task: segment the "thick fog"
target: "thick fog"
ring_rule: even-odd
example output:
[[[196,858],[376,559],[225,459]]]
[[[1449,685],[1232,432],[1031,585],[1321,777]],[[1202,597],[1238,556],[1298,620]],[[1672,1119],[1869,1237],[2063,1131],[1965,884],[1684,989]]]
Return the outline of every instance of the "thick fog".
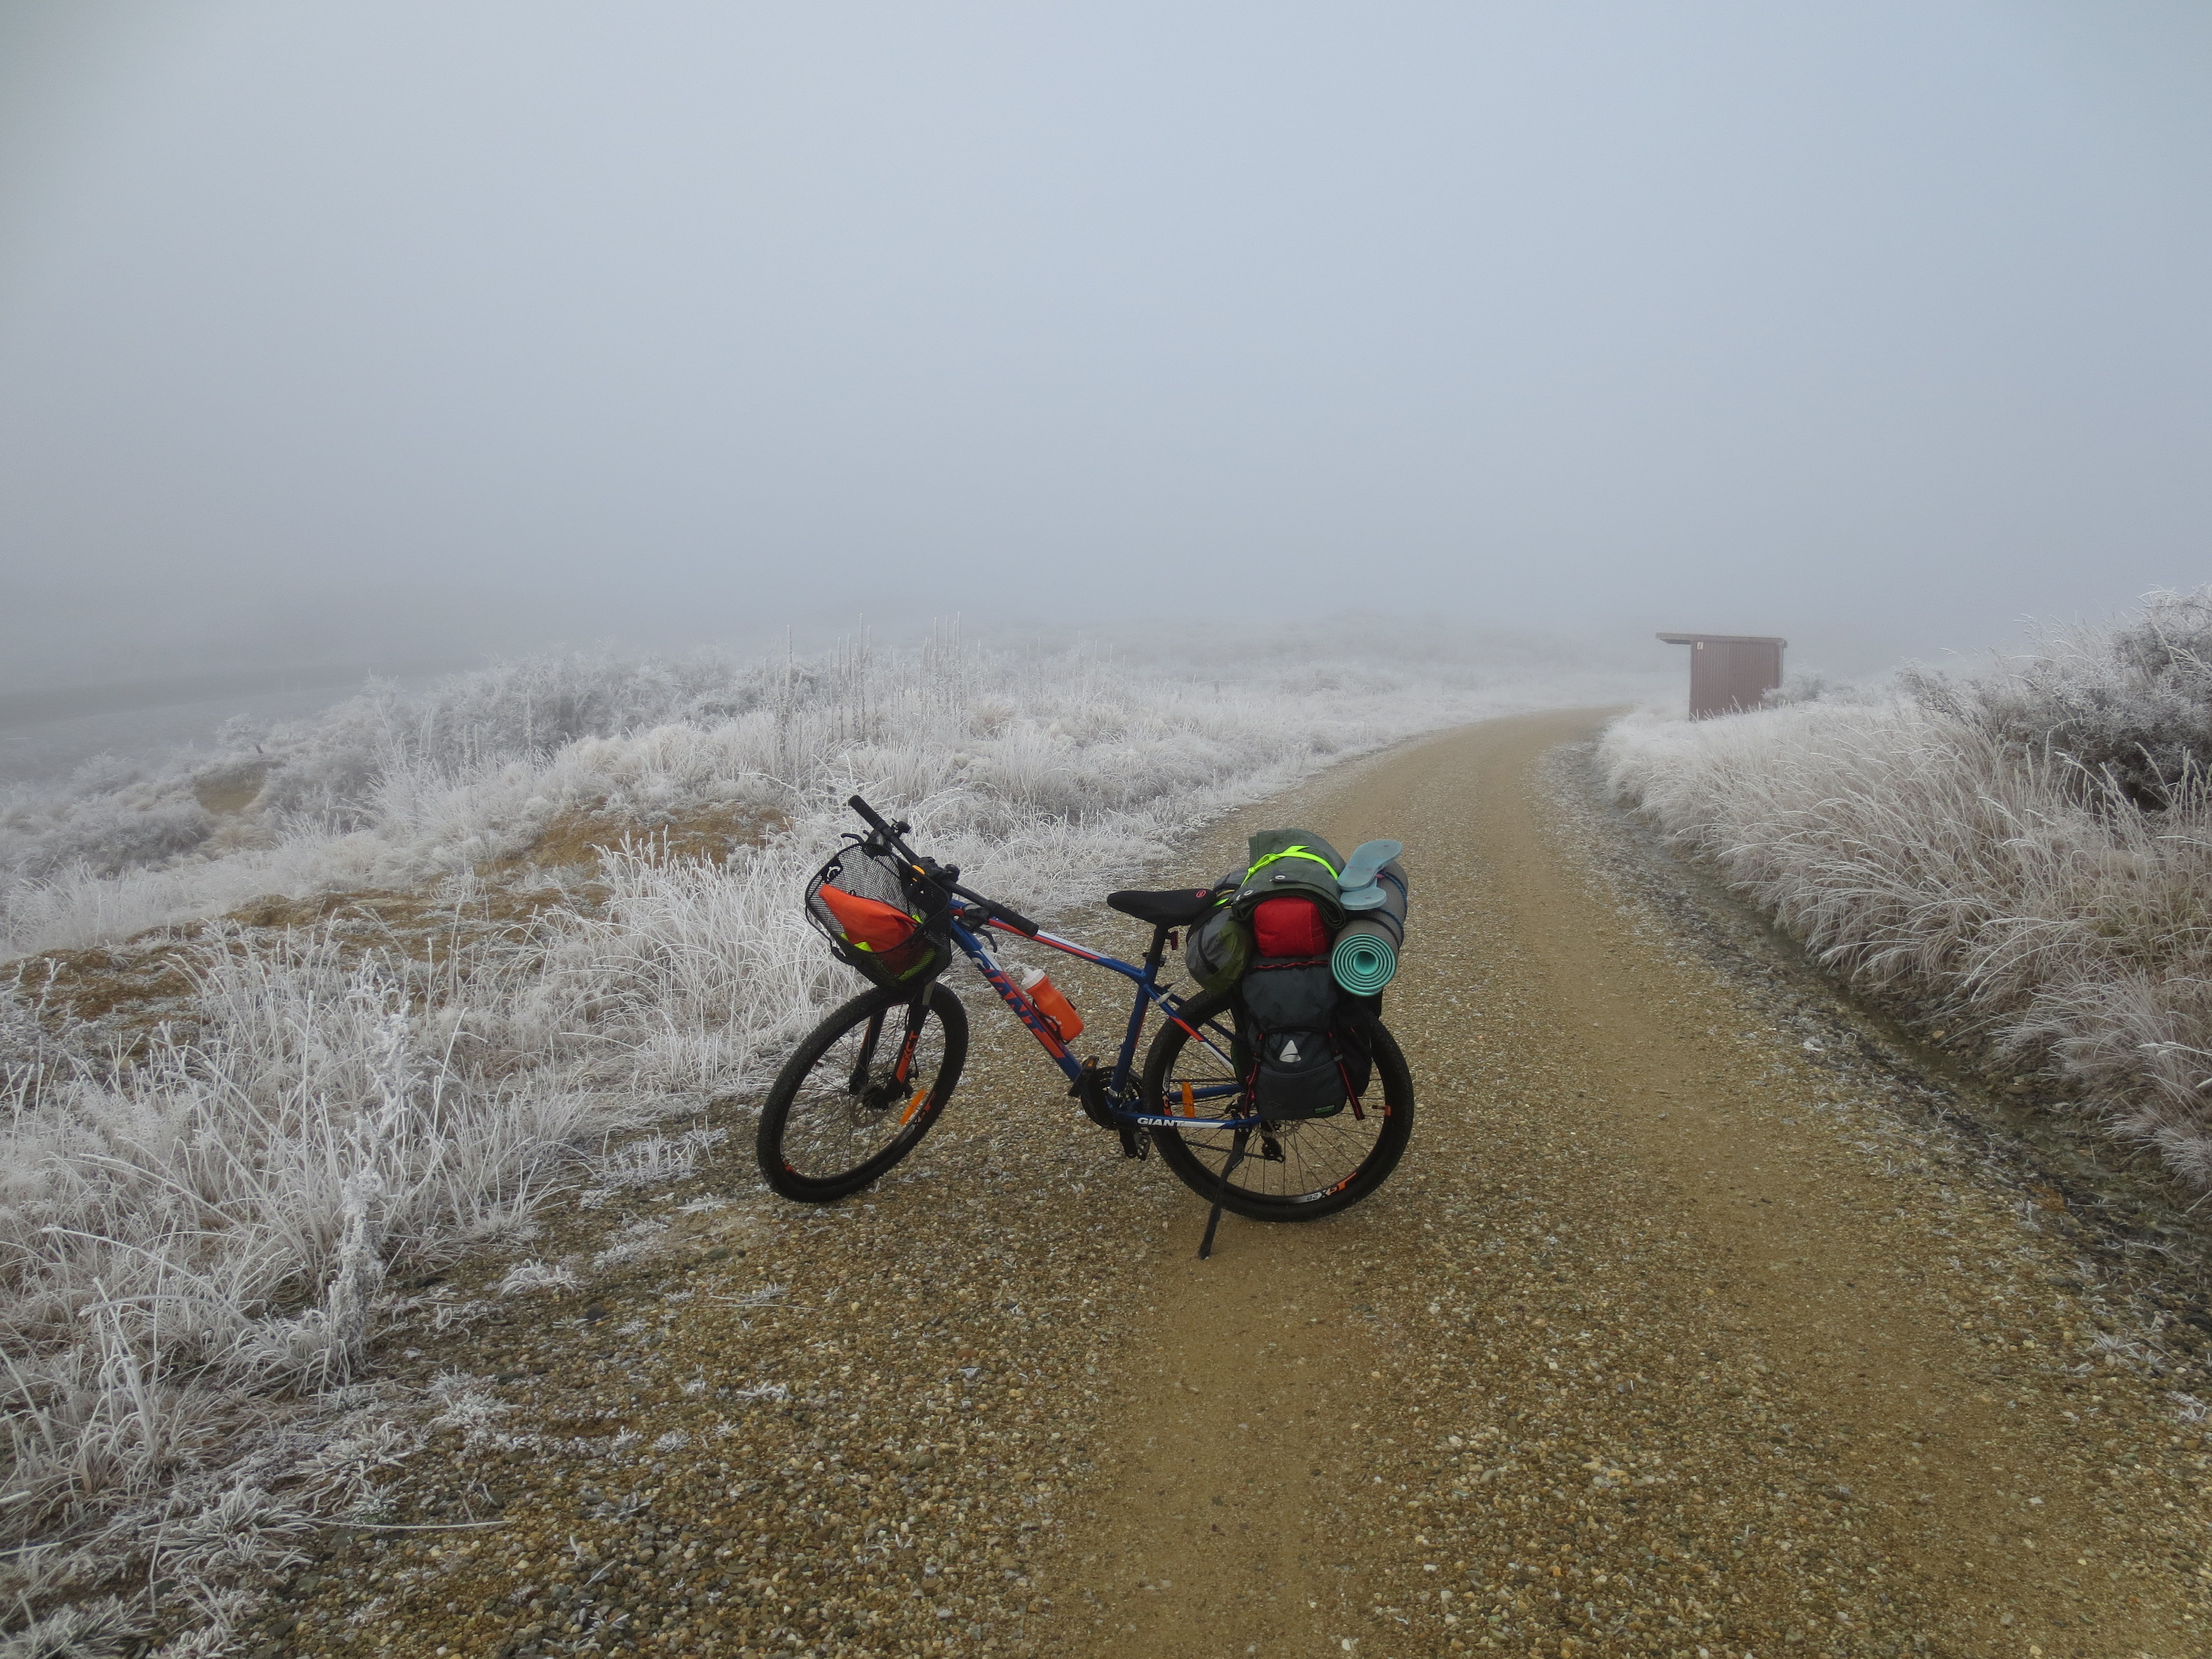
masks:
[[[12,3],[0,40],[0,692],[167,675],[429,667],[563,641],[657,646],[902,628],[958,612],[973,626],[1119,631],[1215,615],[1224,630],[1349,610],[1452,629],[1534,630],[1633,656],[1659,628],[1784,633],[1799,660],[1850,672],[2016,639],[2022,617],[2110,613],[2146,589],[2212,578],[2212,14],[2192,3],[961,5]]]

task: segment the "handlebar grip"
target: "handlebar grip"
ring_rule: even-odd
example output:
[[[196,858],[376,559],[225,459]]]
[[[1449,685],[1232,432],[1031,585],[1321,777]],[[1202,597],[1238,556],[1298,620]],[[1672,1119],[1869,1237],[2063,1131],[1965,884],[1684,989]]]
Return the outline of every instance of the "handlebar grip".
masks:
[[[860,796],[856,793],[848,799],[848,805],[878,831],[888,836],[894,834],[890,824]]]

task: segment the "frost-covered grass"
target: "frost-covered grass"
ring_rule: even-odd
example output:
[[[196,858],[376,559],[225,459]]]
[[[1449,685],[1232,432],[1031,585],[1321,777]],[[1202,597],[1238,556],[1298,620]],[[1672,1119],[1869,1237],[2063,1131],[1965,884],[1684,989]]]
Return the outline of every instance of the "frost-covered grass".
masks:
[[[943,637],[907,653],[848,647],[821,659],[750,665],[711,653],[669,662],[571,655],[499,665],[419,694],[374,693],[273,730],[234,726],[216,750],[149,769],[94,758],[64,790],[15,789],[0,799],[0,957],[99,943],[231,909],[256,896],[411,885],[465,872],[530,844],[565,811],[599,809],[644,824],[738,806],[774,807],[803,823],[829,813],[856,787],[927,809],[934,829],[997,848],[1010,836],[1062,836],[1079,866],[1097,833],[1121,845],[1291,780],[1316,764],[1442,722],[1540,701],[1613,701],[1632,681],[1536,659],[1427,662],[1381,638],[1370,661],[1255,653],[1201,673],[1091,648],[1053,653],[971,649]],[[1222,659],[1221,642],[1198,637],[1190,648],[1206,664]]]
[[[799,915],[799,883],[837,841],[854,790],[915,822],[919,843],[963,865],[969,883],[1048,915],[1140,872],[1202,819],[1412,732],[1516,708],[1613,700],[1644,687],[1613,676],[1439,660],[1413,667],[1252,650],[1203,676],[1098,652],[978,651],[942,637],[905,653],[848,648],[817,660],[636,662],[575,657],[504,665],[415,696],[380,692],[283,728],[231,731],[218,751],[143,770],[93,763],[61,792],[15,793],[0,813],[0,936],[18,969],[0,1011],[0,1415],[8,1437],[0,1485],[0,1620],[27,1652],[148,1628],[148,1585],[205,1608],[203,1642],[221,1633],[232,1588],[276,1565],[313,1517],[365,1501],[376,1469],[409,1443],[358,1383],[394,1261],[439,1261],[487,1240],[526,1237],[533,1204],[556,1184],[577,1188],[586,1202],[689,1169],[714,1129],[608,1139],[746,1095],[822,1006],[853,988]],[[111,1048],[112,1030],[70,1024],[35,952],[121,943],[156,927],[181,939],[195,978],[190,1018]],[[375,950],[330,927],[273,931],[222,918],[252,900],[410,889],[453,925]],[[606,843],[589,878],[548,879],[526,861],[544,836],[580,822]],[[533,885],[539,914],[520,930],[463,925],[499,896]],[[507,1276],[512,1294],[573,1285],[574,1267],[527,1261]],[[671,856],[716,824],[745,827],[700,856]],[[652,1247],[622,1237],[604,1259]]]
[[[2212,592],[2153,597],[2139,617],[2044,639],[2027,654],[1957,678],[1911,672],[1889,689],[1691,724],[1644,711],[1608,730],[1601,753],[1615,794],[1649,813],[1681,844],[1710,856],[1730,881],[1850,979],[1936,1000],[1976,1024],[2016,1064],[2048,1068],[2124,1137],[2154,1147],[2185,1180],[2212,1190]]]
[[[0,1091],[0,1354],[4,1354],[6,1591],[20,1607],[75,1601],[108,1584],[121,1565],[193,1594],[285,1559],[285,1541],[321,1509],[360,1498],[362,1480],[325,1468],[329,1437],[305,1430],[338,1412],[361,1360],[389,1261],[410,1254],[434,1255],[523,1226],[538,1188],[622,1110],[604,1097],[517,1075],[493,1044],[459,1042],[466,1014],[452,1004],[429,1008],[404,964],[343,958],[328,940],[285,936],[249,951],[225,927],[200,955],[199,1025],[190,1037],[166,1029],[126,1064],[52,1040],[20,1000],[6,1005],[9,1060]],[[127,1627],[143,1615],[118,1601],[107,1613]]]

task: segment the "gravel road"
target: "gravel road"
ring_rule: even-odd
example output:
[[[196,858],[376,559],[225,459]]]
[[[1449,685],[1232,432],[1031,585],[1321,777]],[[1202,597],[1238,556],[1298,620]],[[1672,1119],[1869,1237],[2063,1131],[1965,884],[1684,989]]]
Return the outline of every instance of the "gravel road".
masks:
[[[1413,1066],[1419,1114],[1407,1158],[1377,1196],[1335,1218],[1294,1228],[1225,1220],[1215,1258],[1194,1260],[1205,1209],[1155,1162],[1124,1163],[970,982],[978,1048],[939,1131],[872,1194],[820,1212],[766,1199],[750,1172],[745,1116],[687,1181],[606,1195],[552,1218],[530,1253],[586,1267],[581,1287],[495,1296],[505,1261],[458,1271],[379,1352],[386,1375],[433,1401],[432,1445],[409,1460],[387,1519],[322,1540],[244,1648],[274,1654],[1159,1655],[1908,1655],[2189,1658],[2212,1651],[2203,1340],[2172,1281],[2202,1239],[2178,1218],[2121,1238],[1990,1129],[1987,1112],[1853,1009],[1686,921],[1663,869],[1588,795],[1575,751],[1599,717],[1570,713],[1487,722],[1352,765],[1218,827],[1162,880],[1218,874],[1252,828],[1295,822],[1347,847],[1376,835],[1403,839],[1415,888],[1406,965],[1384,1011]],[[1054,970],[1099,1028],[1114,1026],[1103,981]],[[1134,924],[1089,916],[1070,928],[1135,952]]]

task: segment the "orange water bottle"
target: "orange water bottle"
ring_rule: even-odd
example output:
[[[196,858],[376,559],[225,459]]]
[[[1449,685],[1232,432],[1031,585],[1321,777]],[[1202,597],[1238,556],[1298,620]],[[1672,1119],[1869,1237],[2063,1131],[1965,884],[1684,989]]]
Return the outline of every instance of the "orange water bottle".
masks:
[[[1042,969],[1029,966],[1017,975],[1017,983],[1064,1042],[1073,1042],[1084,1030],[1084,1022],[1072,1003],[1053,983]]]

